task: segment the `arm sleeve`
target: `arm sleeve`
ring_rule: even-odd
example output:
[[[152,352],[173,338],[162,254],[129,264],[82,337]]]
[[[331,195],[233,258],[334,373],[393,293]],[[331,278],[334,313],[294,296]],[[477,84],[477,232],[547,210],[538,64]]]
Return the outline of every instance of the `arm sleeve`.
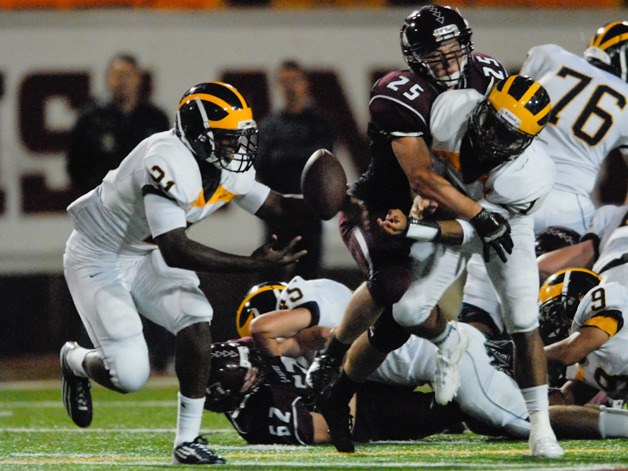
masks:
[[[185,211],[174,202],[162,196],[153,193],[149,193],[144,196],[144,204],[147,221],[153,237],[156,237],[172,230],[187,226]]]
[[[269,187],[257,181],[255,181],[250,191],[243,195],[237,197],[234,201],[243,209],[251,214],[255,214],[263,204],[271,191]]]

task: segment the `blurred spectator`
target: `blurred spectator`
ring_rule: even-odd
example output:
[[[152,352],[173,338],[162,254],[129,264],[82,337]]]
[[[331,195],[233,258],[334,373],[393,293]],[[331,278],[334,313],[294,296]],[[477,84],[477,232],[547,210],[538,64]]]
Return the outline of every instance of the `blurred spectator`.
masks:
[[[334,140],[332,124],[327,116],[320,110],[315,107],[310,94],[310,84],[306,72],[296,60],[286,60],[279,65],[275,81],[283,98],[283,108],[262,120],[259,129],[259,146],[256,167],[259,180],[278,192],[286,194],[301,194],[300,179],[303,168],[310,155],[317,149],[325,148],[333,152]],[[322,259],[322,222],[317,219],[303,225],[281,225],[265,223],[265,240],[269,240],[272,234],[278,235],[278,244],[283,246],[299,234],[303,237],[299,249],[308,249],[308,254],[300,259],[296,265],[263,274],[264,279],[291,279],[295,274],[307,278],[318,278]]]
[[[71,182],[72,190],[79,194],[84,194],[97,186],[108,171],[117,168],[121,162],[137,144],[150,135],[170,128],[170,121],[164,112],[152,104],[142,95],[143,87],[143,74],[136,58],[128,54],[117,54],[110,61],[106,72],[107,100],[95,100],[82,109],[71,133],[67,156],[67,169]],[[169,332],[148,320],[143,318],[145,335],[149,347],[152,367],[158,371],[165,372],[172,361],[174,353],[174,338]],[[84,344],[91,343],[85,332],[82,339]]]
[[[108,171],[117,167],[125,156],[141,141],[150,135],[170,128],[170,121],[164,112],[150,103],[142,97],[142,72],[135,57],[127,54],[118,54],[112,58],[107,69],[106,83],[109,96],[107,101],[95,101],[87,105],[81,112],[71,132],[67,158],[67,169],[73,189],[82,194],[96,187]]]

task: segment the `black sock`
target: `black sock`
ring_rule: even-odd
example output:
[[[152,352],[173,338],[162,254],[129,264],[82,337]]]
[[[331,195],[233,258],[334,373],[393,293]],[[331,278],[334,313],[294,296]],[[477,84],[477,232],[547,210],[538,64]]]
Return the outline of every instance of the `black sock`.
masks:
[[[343,403],[348,404],[351,399],[356,391],[360,384],[354,381],[348,377],[344,370],[342,370],[340,377],[334,385],[333,390],[334,398]]]
[[[337,361],[339,366],[345,354],[348,350],[350,348],[350,344],[348,345],[341,342],[337,339],[335,335],[333,335],[329,345],[326,350],[325,353],[329,354],[333,359]]]

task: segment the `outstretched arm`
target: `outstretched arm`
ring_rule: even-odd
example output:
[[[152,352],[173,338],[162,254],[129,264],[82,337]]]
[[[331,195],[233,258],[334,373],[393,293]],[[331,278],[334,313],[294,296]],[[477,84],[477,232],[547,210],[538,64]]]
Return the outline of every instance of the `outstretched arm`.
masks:
[[[562,269],[570,267],[578,267],[591,268],[595,260],[595,250],[593,240],[589,239],[571,246],[567,246],[544,254],[537,258],[541,284],[552,274]]]
[[[444,178],[431,170],[431,155],[425,141],[419,137],[405,137],[392,140],[392,147],[396,157],[408,179],[412,190],[424,197],[432,199],[442,206],[448,209],[457,216],[466,219],[470,219],[477,215],[483,208],[480,204],[463,194]]]
[[[318,219],[311,211],[301,195],[288,195],[275,192],[271,190],[263,204],[257,211],[255,215],[262,219],[274,222],[295,223],[303,222]]]
[[[610,338],[609,334],[599,328],[591,326],[584,326],[578,331],[573,333],[567,338],[545,347],[546,356],[548,361],[555,361],[567,366],[574,364],[584,358],[590,353],[596,350]]]
[[[300,354],[300,350],[293,337],[302,330],[307,328],[311,323],[311,314],[309,310],[305,308],[299,308],[288,310],[277,310],[265,313],[256,318],[252,321],[250,326],[251,334],[260,353],[269,356],[295,356],[294,353]]]
[[[164,259],[169,266],[202,272],[221,272],[246,273],[259,271],[267,268],[286,265],[294,262],[308,252],[304,250],[295,252],[294,247],[301,238],[295,238],[285,248],[274,250],[272,241],[255,250],[250,256],[242,256],[219,251],[188,238],[184,228],[178,228],[154,237]]]

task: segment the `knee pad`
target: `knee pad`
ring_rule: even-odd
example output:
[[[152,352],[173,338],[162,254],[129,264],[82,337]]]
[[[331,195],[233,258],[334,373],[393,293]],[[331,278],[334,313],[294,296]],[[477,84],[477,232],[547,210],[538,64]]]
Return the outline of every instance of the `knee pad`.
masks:
[[[113,384],[125,392],[133,392],[142,388],[148,379],[150,374],[150,368],[148,350],[144,337],[140,334],[102,346],[105,356],[105,365],[109,370]]]
[[[395,350],[405,344],[408,339],[410,334],[397,323],[393,318],[391,308],[386,308],[372,327],[368,331],[368,339],[371,346],[381,352],[390,352]]]
[[[403,327],[412,327],[417,326],[425,322],[436,305],[429,301],[417,302],[416,298],[405,301],[403,300],[393,305],[392,314],[395,321]]]

